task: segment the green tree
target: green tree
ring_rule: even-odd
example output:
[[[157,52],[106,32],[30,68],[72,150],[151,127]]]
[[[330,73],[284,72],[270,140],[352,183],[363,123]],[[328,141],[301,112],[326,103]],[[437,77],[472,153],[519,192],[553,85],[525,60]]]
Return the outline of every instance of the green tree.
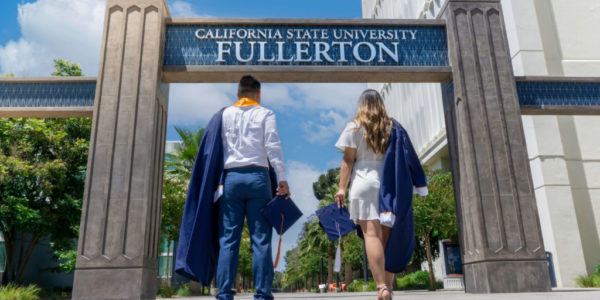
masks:
[[[85,76],[82,72],[82,70],[80,64],[76,63],[74,63],[68,60],[58,59],[54,59],[55,69],[55,71],[50,75],[55,76],[65,77],[72,76]]]
[[[318,223],[318,219],[313,216],[304,225],[298,239],[298,246],[290,251],[287,252],[285,258],[287,263],[283,278],[283,285],[288,290],[293,290],[301,287],[308,288],[309,286],[308,282],[310,279],[310,287],[315,288],[314,279],[320,274],[322,257],[327,259],[327,272],[325,282],[332,283],[334,279],[333,268],[333,262],[337,241],[331,242]],[[362,240],[354,234],[348,234],[342,238],[342,262],[344,266],[343,276],[346,282],[352,281],[352,270],[361,269],[363,260],[362,249]],[[321,208],[334,203],[334,196],[337,191],[339,176],[339,169],[331,169],[324,173],[319,178],[313,185],[313,191],[315,196],[319,201],[318,207]]]
[[[318,180],[313,185],[313,192],[315,196],[319,201],[319,208],[329,205],[335,202],[334,196],[337,191],[339,182],[340,170],[339,168],[335,169],[330,169],[324,174],[320,175]],[[327,258],[327,283],[333,283],[333,266],[335,251],[335,244],[329,240],[323,230],[319,228],[320,235],[313,235],[317,240],[313,242],[322,247],[321,249]]]
[[[280,289],[282,288],[282,283],[283,273],[279,271],[275,271],[274,273],[274,277],[272,285],[273,288]]]
[[[353,282],[353,278],[352,274],[353,270],[358,270],[362,268],[363,264],[363,240],[357,235],[352,233],[345,236],[344,235],[343,244],[342,260],[345,266],[344,273],[344,280],[347,285]]]
[[[54,251],[62,253],[73,249],[78,233],[88,148],[91,123],[87,118],[71,118],[69,119],[0,119],[0,229],[4,236],[7,253],[7,275],[10,281],[21,281],[27,265],[35,247],[42,239],[49,237]]]
[[[247,222],[244,222],[244,226],[242,231],[242,235],[240,243],[239,257],[238,266],[238,273],[243,281],[241,283],[245,290],[250,287],[250,280],[252,277],[252,255],[250,234],[248,229]]]
[[[78,234],[88,149],[91,124],[90,118],[70,118],[66,119],[0,119],[0,170],[0,228],[6,241],[7,258],[6,271],[11,281],[20,281],[35,246],[44,238],[49,237],[54,254],[60,263],[57,271],[69,272],[75,269],[76,250],[74,250]],[[62,76],[81,76],[81,68],[77,65],[65,60],[55,60],[55,74]],[[14,77],[14,74],[4,74],[5,77]],[[29,239],[29,246],[25,243]]]
[[[14,74],[12,73],[2,73],[1,75],[0,73],[0,77],[14,77]]]
[[[74,249],[75,242],[72,242],[73,246],[69,248],[59,247],[55,247],[54,255],[59,262],[58,267],[54,270],[61,272],[74,272],[76,264],[77,250]],[[53,60],[54,64],[55,71],[50,75],[55,76],[60,76],[64,77],[75,76],[85,76],[82,72],[80,64],[77,64],[67,60],[59,59]],[[91,125],[91,118],[90,123]],[[89,137],[88,142],[89,144]],[[78,233],[78,227],[77,230]]]
[[[457,227],[452,177],[450,172],[436,171],[428,174],[429,181],[428,186],[429,194],[425,197],[416,196],[413,200],[413,206],[415,226],[415,233],[420,242],[424,243],[426,251],[430,277],[430,289],[435,290],[435,280],[433,268],[432,238],[443,239],[448,238],[455,239],[457,235]]]
[[[330,193],[333,187],[335,188],[337,193],[337,187],[339,182],[339,178],[340,170],[339,168],[335,169],[330,169],[324,174],[320,175],[317,181],[313,183],[313,192],[316,198],[320,201],[325,200]]]
[[[163,184],[163,190],[161,216],[161,235],[167,242],[166,273],[167,281],[167,285],[171,284],[169,279],[171,274],[170,257],[170,251],[172,243],[177,243],[182,219],[183,209],[185,202],[187,190],[186,183],[177,178],[166,175]]]
[[[187,186],[189,182],[193,165],[204,131],[204,129],[193,131],[176,127],[175,128],[182,142],[176,145],[173,153],[167,153],[165,164],[166,165],[163,186],[162,206],[161,215],[161,236],[167,241],[167,249],[171,249],[172,243],[177,243],[180,229],[187,191]],[[170,251],[167,251],[166,264],[167,280],[170,275]]]
[[[166,153],[166,162],[165,162],[167,173],[172,176],[177,177],[187,182],[189,182],[192,170],[202,137],[204,133],[204,128],[194,131],[178,127],[174,127],[181,140],[181,144],[176,145],[173,153]]]

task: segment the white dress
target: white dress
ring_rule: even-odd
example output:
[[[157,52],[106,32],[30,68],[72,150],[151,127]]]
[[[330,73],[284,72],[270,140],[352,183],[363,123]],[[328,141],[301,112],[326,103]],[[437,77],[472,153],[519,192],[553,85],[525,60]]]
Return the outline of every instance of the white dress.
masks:
[[[364,138],[364,128],[361,127],[354,121],[347,124],[335,146],[340,149],[351,148],[357,149],[356,156],[356,160],[352,171],[349,195],[349,208],[350,218],[356,222],[359,220],[374,220],[379,219],[379,200],[380,180],[383,170],[384,153],[375,154],[367,145],[367,141]]]

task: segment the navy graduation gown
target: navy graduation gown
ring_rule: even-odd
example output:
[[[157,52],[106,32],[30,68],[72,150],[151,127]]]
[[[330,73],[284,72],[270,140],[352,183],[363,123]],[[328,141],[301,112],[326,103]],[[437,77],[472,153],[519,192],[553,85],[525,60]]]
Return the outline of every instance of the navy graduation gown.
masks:
[[[205,129],[199,148],[192,172],[182,218],[175,265],[175,272],[208,286],[215,273],[219,247],[216,227],[218,206],[214,202],[219,186],[223,180],[224,159],[223,154],[223,144],[221,134],[223,109],[212,117]]]
[[[218,260],[219,246],[217,230],[218,226],[218,204],[215,200],[219,197],[224,178],[224,161],[222,133],[222,115],[225,108],[223,108],[212,117],[205,129],[194,164],[190,181],[182,218],[175,265],[175,272],[208,286],[215,274]],[[278,184],[274,168],[268,168],[271,181],[271,187],[274,195]]]
[[[413,211],[412,206],[413,187],[425,187],[427,183],[427,178],[406,131],[397,121],[393,119],[393,125],[390,135],[389,145],[384,158],[384,165],[379,197],[379,213],[390,213],[395,215],[395,221],[385,251],[385,269],[390,272],[397,273],[403,271],[409,263],[416,245],[415,241]]]

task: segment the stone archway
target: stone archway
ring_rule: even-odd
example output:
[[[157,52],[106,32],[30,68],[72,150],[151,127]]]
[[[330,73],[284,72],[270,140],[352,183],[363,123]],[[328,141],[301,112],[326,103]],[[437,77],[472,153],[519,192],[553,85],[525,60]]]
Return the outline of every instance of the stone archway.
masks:
[[[345,20],[171,19],[165,0],[108,0],[99,71],[96,82],[92,130],[73,295],[73,299],[151,299],[155,297],[159,237],[160,203],[169,82],[225,82],[237,80],[241,74],[252,73],[269,82],[357,82],[376,81],[399,82],[441,82],[445,90],[446,121],[456,189],[457,211],[467,293],[550,291],[550,284],[525,145],[517,87],[513,73],[499,0],[448,0],[440,20]],[[168,31],[177,27],[212,26],[274,27],[283,26],[327,29],[354,26],[365,30],[411,28],[426,32],[432,28],[442,28],[447,59],[438,65],[431,60],[402,64],[371,63],[381,57],[394,60],[392,44],[385,49],[376,44],[359,46],[357,64],[344,63],[339,52],[333,64],[321,53],[323,63],[287,63],[269,64],[267,56],[262,62],[212,64],[194,63],[170,64],[173,55],[185,55],[179,46],[168,41]],[[435,39],[423,39],[419,45],[422,51],[436,43]],[[317,45],[311,50],[301,50],[301,55],[325,51]],[[198,43],[196,32],[192,30],[185,39]],[[278,45],[267,39],[265,47]],[[235,48],[229,48],[229,55],[235,55]]]

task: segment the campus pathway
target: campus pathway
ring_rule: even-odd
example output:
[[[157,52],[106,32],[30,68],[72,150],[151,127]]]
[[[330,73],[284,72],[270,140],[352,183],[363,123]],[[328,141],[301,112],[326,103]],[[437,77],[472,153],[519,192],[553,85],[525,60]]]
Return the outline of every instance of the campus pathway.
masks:
[[[439,291],[435,292],[419,291],[406,291],[408,292],[398,291],[394,292],[394,299],[437,300],[456,300],[469,299],[497,300],[502,299],[547,300],[587,300],[600,299],[600,289],[556,289],[550,293],[533,293],[511,294],[487,294],[483,295],[477,294],[466,294],[462,291]],[[276,300],[295,300],[318,299],[345,300],[372,300],[376,299],[376,293],[370,292],[368,293],[330,293],[324,294],[302,293],[280,293],[274,294]],[[242,294],[235,297],[236,300],[253,300],[252,294]],[[174,299],[181,300],[215,299],[211,296],[198,297],[176,298]]]

